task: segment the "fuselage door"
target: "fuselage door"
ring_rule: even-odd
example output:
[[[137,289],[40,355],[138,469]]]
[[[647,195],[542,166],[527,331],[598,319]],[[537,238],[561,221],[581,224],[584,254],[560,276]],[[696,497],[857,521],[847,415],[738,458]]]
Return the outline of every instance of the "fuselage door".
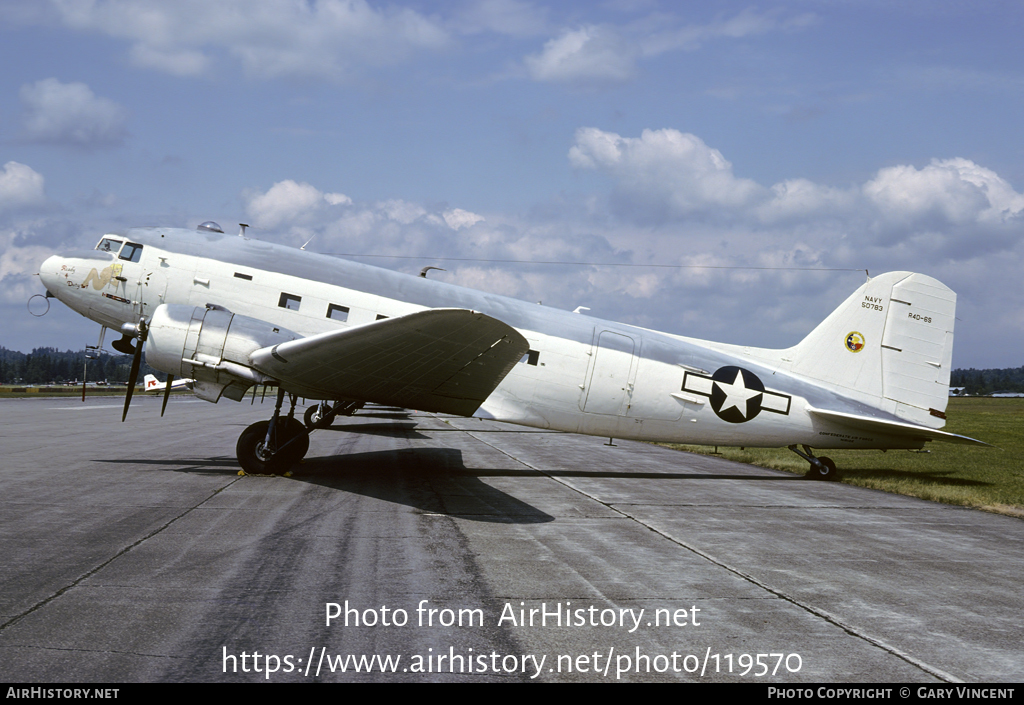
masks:
[[[613,415],[625,415],[629,408],[636,368],[635,342],[633,338],[618,332],[604,330],[599,333],[594,351],[594,359],[589,377],[583,411],[590,413]]]
[[[137,317],[145,315],[147,319],[151,318],[156,308],[165,302],[167,285],[167,277],[162,271],[149,268],[145,268],[136,280],[136,291],[132,301],[134,311]]]

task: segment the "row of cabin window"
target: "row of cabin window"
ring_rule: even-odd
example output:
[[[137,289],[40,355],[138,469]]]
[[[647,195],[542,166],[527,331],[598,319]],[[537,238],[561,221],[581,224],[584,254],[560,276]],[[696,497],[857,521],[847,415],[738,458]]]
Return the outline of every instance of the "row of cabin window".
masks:
[[[326,317],[334,320],[343,321],[347,321],[350,308],[331,303],[328,306]],[[291,310],[298,310],[301,302],[301,297],[299,296],[282,292],[279,301],[279,307]],[[538,365],[539,356],[539,352],[531,349],[521,358],[519,362],[534,366]],[[377,314],[376,320],[381,320],[389,317],[382,314]]]
[[[330,303],[327,309],[326,317],[336,321],[346,322],[350,311],[348,307]],[[299,296],[282,292],[279,301],[278,306],[290,310],[298,311],[301,303],[301,297]],[[375,320],[382,320],[389,317],[378,313]]]

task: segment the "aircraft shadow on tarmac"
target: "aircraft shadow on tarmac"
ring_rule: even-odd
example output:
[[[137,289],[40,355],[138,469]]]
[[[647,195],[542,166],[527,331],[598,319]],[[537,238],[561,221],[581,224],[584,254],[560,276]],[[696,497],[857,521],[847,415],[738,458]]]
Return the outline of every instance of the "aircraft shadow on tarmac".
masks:
[[[554,517],[513,496],[482,481],[482,477],[543,476],[531,470],[489,470],[466,468],[459,449],[439,448],[404,448],[307,459],[294,470],[292,479],[345,492],[413,507],[425,512],[455,516],[481,522],[517,524],[551,523]]]
[[[232,457],[221,456],[221,457],[164,459],[142,458],[93,458],[90,462],[109,464],[149,465],[160,465],[167,466],[176,471],[183,472],[203,472],[207,474],[224,475],[226,470],[230,470],[229,474],[235,474],[239,469],[238,460]]]
[[[325,429],[321,429],[317,432],[337,432],[366,434],[387,437],[404,437],[416,439],[425,439],[430,437],[416,431],[416,422],[400,423],[380,423],[371,422],[367,423],[350,423],[343,426],[333,426]]]
[[[540,473],[526,469],[474,469],[465,467],[460,450],[444,448],[405,448],[307,459],[293,468],[291,480],[408,506],[430,513],[455,516],[481,522],[520,524],[553,522],[554,517],[482,481],[482,477],[543,477]],[[174,459],[130,458],[92,459],[97,463],[164,466],[174,472],[220,475],[234,475],[239,471],[237,459],[223,457]]]

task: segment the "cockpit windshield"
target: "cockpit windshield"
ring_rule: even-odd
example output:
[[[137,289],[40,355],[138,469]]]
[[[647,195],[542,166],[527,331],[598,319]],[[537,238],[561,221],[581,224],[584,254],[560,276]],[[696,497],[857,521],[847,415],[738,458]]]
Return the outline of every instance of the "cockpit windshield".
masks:
[[[117,254],[121,249],[123,242],[122,240],[109,237],[104,237],[97,246],[96,249],[103,252],[107,252]]]
[[[139,262],[141,258],[141,254],[143,246],[139,244],[128,242],[124,246],[120,253],[119,258],[123,260],[128,260],[134,262]]]

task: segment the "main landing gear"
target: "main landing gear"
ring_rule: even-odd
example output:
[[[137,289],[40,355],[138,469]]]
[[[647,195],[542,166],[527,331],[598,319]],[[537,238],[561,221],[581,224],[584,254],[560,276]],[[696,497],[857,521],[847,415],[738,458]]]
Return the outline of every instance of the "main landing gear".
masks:
[[[281,414],[285,391],[279,387],[273,417],[268,421],[263,421],[252,424],[243,431],[236,444],[236,456],[241,467],[248,474],[278,474],[285,473],[305,456],[309,448],[309,435],[312,430],[330,427],[336,415],[350,416],[363,406],[363,402],[341,400],[332,406],[326,402],[321,402],[308,408],[304,415],[305,424],[294,417],[297,397],[290,393],[290,407],[286,416]]]
[[[803,445],[803,452],[799,450],[796,443],[787,447],[792,451],[802,457],[810,463],[810,468],[805,476],[805,478],[826,481],[839,481],[839,474],[835,464],[830,458],[824,457],[819,458],[814,456],[810,447]]]
[[[247,474],[282,474],[304,457],[309,447],[309,433],[303,423],[294,418],[296,399],[295,395],[290,395],[291,404],[287,417],[280,414],[284,398],[285,390],[279,388],[273,417],[268,421],[263,421],[252,424],[243,431],[236,444],[236,453],[239,464]]]

